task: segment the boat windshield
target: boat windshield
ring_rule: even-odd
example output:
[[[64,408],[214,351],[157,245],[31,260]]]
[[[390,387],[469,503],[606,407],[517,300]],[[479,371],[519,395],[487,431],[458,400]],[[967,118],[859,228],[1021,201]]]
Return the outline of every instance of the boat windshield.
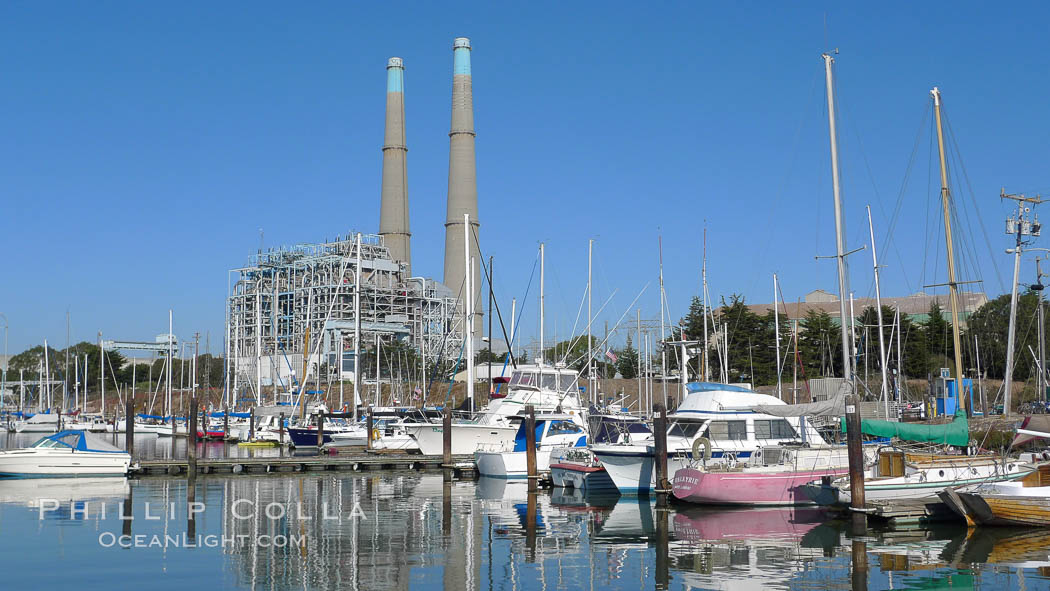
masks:
[[[688,438],[694,437],[700,430],[700,428],[704,425],[704,421],[676,421],[669,429],[667,435]]]
[[[536,378],[536,374],[531,372],[514,372],[511,382],[511,385],[533,386],[538,386],[538,382]]]
[[[43,438],[29,447],[36,448],[76,448],[80,434],[70,433],[61,437],[50,436]]]

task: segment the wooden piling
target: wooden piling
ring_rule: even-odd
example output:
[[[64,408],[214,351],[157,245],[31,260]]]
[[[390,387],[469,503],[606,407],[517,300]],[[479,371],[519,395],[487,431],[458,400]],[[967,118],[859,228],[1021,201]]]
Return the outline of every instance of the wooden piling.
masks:
[[[526,561],[531,563],[536,561],[537,522],[537,499],[538,493],[534,491],[530,491],[527,495],[525,526],[526,534],[525,539],[525,543],[527,551],[526,557]],[[532,484],[533,480],[529,479],[530,487]]]
[[[229,410],[228,406],[224,408],[223,427],[223,436],[224,440],[230,439],[229,428]]]
[[[134,402],[130,394],[129,395],[125,407],[126,422],[125,443],[126,450],[129,455],[133,455],[134,451]]]
[[[666,438],[667,426],[666,408],[660,403],[654,403],[653,408],[654,458],[656,473],[656,480],[657,506],[661,507],[667,505],[667,494],[671,488],[668,479],[667,452],[667,442]]]
[[[536,453],[535,414],[533,405],[526,405],[525,428],[528,492],[532,493],[538,491],[538,480],[539,478],[537,470]]]
[[[655,525],[656,533],[655,556],[655,589],[660,590],[665,590],[670,588],[669,559],[669,542],[668,509],[658,506],[655,510]]]
[[[854,529],[862,531],[866,529],[866,505],[864,485],[864,458],[861,437],[861,419],[857,403],[857,397],[853,392],[846,396],[845,411],[848,461],[849,467],[851,500],[850,505]]]
[[[442,421],[443,457],[443,466],[445,466],[443,473],[445,481],[451,481],[454,475],[451,467],[452,465],[452,409],[450,405],[446,404],[443,410]]]
[[[366,449],[370,451],[373,447],[374,416],[372,407],[370,406],[367,411],[366,426],[367,431],[366,444],[367,442]]]
[[[324,430],[324,426],[325,414],[322,412],[318,412],[316,416],[317,418],[317,440],[316,444],[319,452],[323,446]]]
[[[249,411],[249,441],[254,441],[255,437],[255,408],[251,407]]]
[[[196,445],[197,441],[198,401],[194,395],[190,400],[190,406],[187,421],[187,458],[188,462],[187,471],[187,511],[188,515],[187,530],[188,537],[195,537],[195,521],[192,506],[195,501],[195,496],[197,469]]]

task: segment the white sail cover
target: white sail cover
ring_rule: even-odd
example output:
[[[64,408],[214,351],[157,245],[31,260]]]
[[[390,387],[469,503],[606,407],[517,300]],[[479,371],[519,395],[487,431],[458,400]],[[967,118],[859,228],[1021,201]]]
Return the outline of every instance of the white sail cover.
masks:
[[[791,405],[760,405],[752,406],[751,410],[758,413],[781,417],[794,417],[807,416],[811,417],[832,416],[843,416],[845,409],[845,399],[850,388],[849,383],[844,381],[839,388],[835,395],[827,400],[823,401]]]

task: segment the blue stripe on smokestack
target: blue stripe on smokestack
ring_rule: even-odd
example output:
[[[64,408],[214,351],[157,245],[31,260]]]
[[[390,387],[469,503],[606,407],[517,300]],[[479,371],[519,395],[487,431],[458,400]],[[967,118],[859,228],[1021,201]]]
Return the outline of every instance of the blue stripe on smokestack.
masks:
[[[388,60],[387,70],[388,74],[387,87],[387,92],[403,92],[403,79],[404,69],[402,59],[397,57],[393,57]]]
[[[462,37],[454,39],[454,75],[471,75],[470,54],[471,49],[469,38]]]

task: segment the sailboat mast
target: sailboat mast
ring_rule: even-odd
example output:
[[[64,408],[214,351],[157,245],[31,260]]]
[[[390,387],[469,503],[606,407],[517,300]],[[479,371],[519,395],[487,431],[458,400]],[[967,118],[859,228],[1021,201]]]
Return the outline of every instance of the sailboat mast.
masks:
[[[362,378],[360,364],[361,316],[361,294],[362,234],[358,231],[357,236],[354,289],[354,348],[353,352],[354,362],[353,405],[353,418],[356,423],[358,419],[358,407],[361,403],[360,383]],[[426,387],[426,380],[424,375],[424,391]]]
[[[544,327],[545,305],[545,247],[544,243],[540,243],[540,280],[539,311],[540,315],[539,330],[539,343],[540,351],[539,362],[542,367],[545,355],[544,350]]]
[[[703,372],[702,381],[708,381],[710,373],[708,345],[709,344],[708,321],[708,294],[706,268],[706,227],[705,225],[703,236],[703,252],[702,273],[703,307]]]
[[[845,252],[844,224],[841,197],[837,141],[834,89],[832,66],[834,58],[828,54],[822,54],[825,66],[831,160],[836,230],[836,254],[838,273],[841,340],[843,363],[843,377],[850,381],[854,379],[850,349],[850,329],[847,325],[847,279],[848,271]]]
[[[773,277],[774,300],[773,298],[774,308],[775,338],[776,344],[776,369],[777,373],[776,392],[777,397],[783,400],[781,379],[782,371],[780,348],[779,313],[778,294],[778,283],[777,276],[774,272]]]
[[[587,360],[588,368],[587,372],[588,386],[588,397],[592,403],[595,401],[594,396],[595,381],[594,380],[594,361],[592,337],[592,268],[593,238],[588,241],[588,269],[587,292],[587,306],[588,310],[587,327]]]
[[[876,303],[876,310],[878,326],[882,387],[881,391],[883,400],[884,410],[884,415],[887,420],[889,416],[888,395],[887,354],[883,333],[883,319],[882,312],[879,271],[879,267],[877,259],[870,205],[868,205],[867,210],[869,226],[869,232],[871,243],[875,285]]]
[[[861,420],[858,411],[858,399],[850,352],[850,331],[846,323],[847,270],[844,233],[844,224],[842,208],[837,143],[833,77],[832,66],[834,60],[829,54],[822,54],[825,68],[834,201],[840,312],[840,321],[843,361],[843,376],[850,386],[844,409],[845,413],[850,485],[850,502],[853,509],[865,509],[864,461],[860,430]],[[865,525],[866,513],[858,511],[853,513],[854,532]]]
[[[953,335],[956,393],[958,403],[970,414],[965,398],[962,394],[962,353],[959,318],[958,285],[956,281],[954,253],[951,224],[950,199],[942,123],[941,106],[941,96],[938,88],[934,87],[931,92],[934,103],[939,155],[939,159],[941,183],[941,195],[947,252],[948,279]],[[1007,408],[1006,414],[1010,414]]]

